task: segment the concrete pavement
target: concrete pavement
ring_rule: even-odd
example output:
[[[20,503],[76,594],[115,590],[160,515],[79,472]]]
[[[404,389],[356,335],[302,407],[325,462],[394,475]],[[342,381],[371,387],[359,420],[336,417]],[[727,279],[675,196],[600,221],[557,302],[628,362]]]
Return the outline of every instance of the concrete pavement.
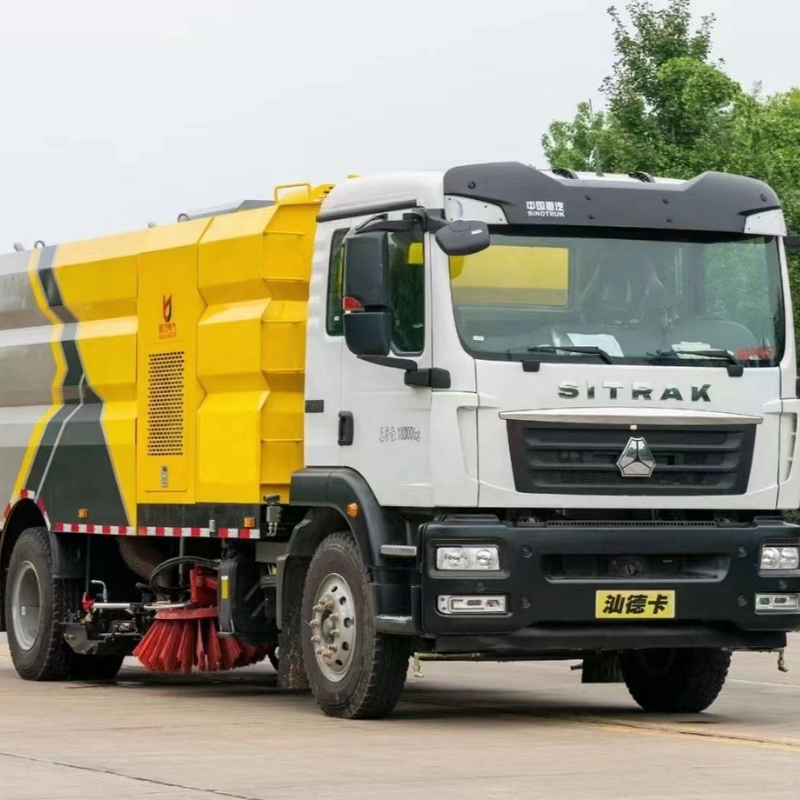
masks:
[[[309,696],[279,693],[269,665],[218,677],[167,678],[146,673],[132,661],[113,684],[31,684],[16,678],[4,642],[0,642],[0,800],[77,800],[149,798],[184,800],[294,798],[436,798],[440,800],[519,798],[797,798],[800,763],[800,640],[786,650],[790,673],[778,673],[773,655],[737,654],[727,688],[709,713],[667,718],[642,713],[619,685],[583,686],[565,663],[519,664],[423,664],[424,679],[410,677],[403,700],[392,718],[375,722],[346,722],[324,718]]]

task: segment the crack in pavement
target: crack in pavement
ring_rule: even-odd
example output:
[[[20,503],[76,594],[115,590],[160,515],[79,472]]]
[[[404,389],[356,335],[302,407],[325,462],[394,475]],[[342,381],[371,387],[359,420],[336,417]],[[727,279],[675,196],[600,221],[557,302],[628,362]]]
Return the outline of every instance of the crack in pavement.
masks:
[[[45,765],[54,766],[102,775],[106,775],[166,788],[195,792],[199,794],[205,794],[216,797],[229,798],[233,800],[263,800],[254,796],[236,794],[214,789],[209,789],[132,775],[107,769],[47,759],[0,751],[0,757],[18,760]]]

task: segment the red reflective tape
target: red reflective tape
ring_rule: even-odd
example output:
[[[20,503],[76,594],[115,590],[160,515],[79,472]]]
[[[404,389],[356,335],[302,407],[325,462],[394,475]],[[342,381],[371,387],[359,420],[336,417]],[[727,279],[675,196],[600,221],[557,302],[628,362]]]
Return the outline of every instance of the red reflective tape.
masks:
[[[155,530],[155,535],[158,536],[163,536],[167,535],[167,529],[163,527],[156,527]]]
[[[249,529],[241,529],[239,532],[239,537],[243,539],[250,539],[251,537],[251,530]]]

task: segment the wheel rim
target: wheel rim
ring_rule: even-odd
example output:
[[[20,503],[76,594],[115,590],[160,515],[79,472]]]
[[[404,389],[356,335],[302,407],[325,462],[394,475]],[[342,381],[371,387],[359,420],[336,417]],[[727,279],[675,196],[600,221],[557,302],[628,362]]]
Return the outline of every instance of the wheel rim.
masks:
[[[312,645],[317,663],[324,676],[330,681],[339,682],[345,678],[351,665],[354,651],[356,632],[355,607],[351,588],[340,574],[330,574],[322,580],[317,591],[313,608],[313,616],[310,622]]]
[[[29,650],[35,645],[38,635],[41,611],[41,589],[37,573],[31,562],[26,561],[21,564],[15,577],[12,594],[12,618],[15,637],[19,646],[24,650]]]

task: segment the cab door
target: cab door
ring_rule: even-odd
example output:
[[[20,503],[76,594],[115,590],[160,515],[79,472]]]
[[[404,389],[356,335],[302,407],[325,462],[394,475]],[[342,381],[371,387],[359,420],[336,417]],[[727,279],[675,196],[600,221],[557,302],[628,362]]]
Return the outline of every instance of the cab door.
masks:
[[[351,467],[363,476],[382,505],[431,506],[433,500],[430,463],[431,443],[431,388],[406,385],[404,370],[367,361],[354,355],[345,345],[342,350],[342,377],[338,437],[340,464]],[[412,230],[388,232],[391,296],[392,358],[412,360],[421,369],[431,368],[430,238],[423,233],[420,226]],[[403,211],[388,214],[388,220],[402,220]],[[355,228],[369,218],[352,219]],[[341,301],[341,284],[336,289],[340,295],[331,302]]]

